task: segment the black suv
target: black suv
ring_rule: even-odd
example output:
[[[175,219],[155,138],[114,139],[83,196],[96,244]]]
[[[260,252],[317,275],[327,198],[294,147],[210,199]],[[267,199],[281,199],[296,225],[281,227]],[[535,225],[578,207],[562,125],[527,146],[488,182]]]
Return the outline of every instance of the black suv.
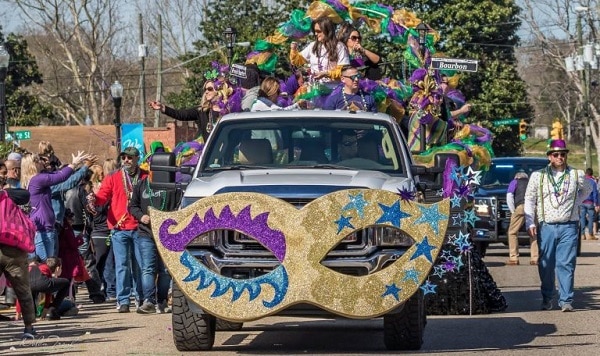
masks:
[[[508,230],[510,223],[511,214],[506,201],[506,196],[509,183],[513,180],[518,171],[522,170],[530,176],[532,172],[539,170],[548,165],[548,158],[522,157],[503,157],[493,159],[490,168],[481,179],[481,183],[474,196],[475,211],[480,220],[476,221],[473,231],[472,238],[475,248],[479,251],[480,255],[484,256],[489,243],[500,242],[508,245]],[[524,225],[519,232],[519,245],[528,245],[530,241]]]

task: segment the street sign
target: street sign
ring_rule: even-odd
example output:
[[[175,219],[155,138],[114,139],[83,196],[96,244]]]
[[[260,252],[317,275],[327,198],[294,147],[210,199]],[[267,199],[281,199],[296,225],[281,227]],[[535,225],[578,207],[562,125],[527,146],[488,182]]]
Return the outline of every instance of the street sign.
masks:
[[[450,58],[432,58],[432,66],[434,69],[447,70],[465,71],[470,72],[477,72],[478,64],[477,60],[456,59]]]
[[[239,78],[246,79],[247,77],[246,70],[247,70],[246,66],[238,64],[232,64],[231,69],[231,75]]]
[[[20,141],[21,140],[30,140],[31,138],[31,131],[17,131],[13,132],[15,139]]]
[[[493,124],[494,127],[502,126],[507,125],[515,125],[519,124],[520,120],[521,119],[515,118],[506,118],[508,119],[503,119],[494,121]]]

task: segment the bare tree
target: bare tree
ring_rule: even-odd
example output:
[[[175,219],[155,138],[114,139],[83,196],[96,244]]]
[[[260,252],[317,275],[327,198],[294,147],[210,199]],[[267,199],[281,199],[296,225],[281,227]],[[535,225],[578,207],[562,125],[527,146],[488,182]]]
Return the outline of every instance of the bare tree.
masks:
[[[584,77],[580,71],[567,71],[565,58],[580,53],[582,44],[593,43],[600,43],[598,36],[598,1],[583,0],[578,3],[570,0],[521,0],[523,21],[530,40],[524,48],[520,60],[520,68],[531,89],[531,97],[544,97],[543,102],[534,103],[537,112],[553,112],[562,116],[570,127],[580,128],[583,121],[585,97],[585,88]],[[600,116],[599,109],[600,97],[592,94],[589,98],[590,132],[596,151],[600,153]],[[579,19],[582,29],[578,32],[577,23]],[[594,70],[592,75],[597,77],[600,73]],[[549,110],[543,111],[544,103]],[[590,80],[588,84],[597,83]]]
[[[30,34],[29,39],[34,42],[31,47],[45,76],[45,84],[39,87],[39,94],[59,112],[65,122],[82,124],[88,114],[94,123],[106,123],[102,108],[109,107],[109,96],[107,91],[111,81],[118,78],[118,74],[114,72],[116,62],[116,58],[128,56],[125,50],[126,38],[118,36],[124,34],[128,24],[121,21],[122,7],[126,2],[110,0],[57,0],[53,1],[37,0],[14,0],[27,20],[25,26]]]

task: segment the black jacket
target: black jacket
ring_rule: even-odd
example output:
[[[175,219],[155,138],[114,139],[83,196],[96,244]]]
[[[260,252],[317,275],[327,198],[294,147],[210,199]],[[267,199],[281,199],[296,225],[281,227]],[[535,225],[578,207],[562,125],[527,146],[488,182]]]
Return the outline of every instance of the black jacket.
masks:
[[[216,123],[219,113],[214,111],[210,112],[201,110],[197,107],[196,108],[182,109],[178,110],[167,106],[165,106],[164,114],[170,117],[180,121],[195,121],[198,128],[197,137],[202,136],[205,142],[208,138],[209,134],[207,127],[210,118],[208,114],[213,115],[213,121]]]
[[[128,209],[130,213],[139,222],[138,227],[138,232],[140,236],[152,237],[152,232],[150,224],[143,224],[141,221],[141,217],[147,214],[150,206],[163,211],[173,211],[177,209],[181,198],[181,190],[155,190],[151,189],[147,178],[144,178],[135,186],[130,200]]]

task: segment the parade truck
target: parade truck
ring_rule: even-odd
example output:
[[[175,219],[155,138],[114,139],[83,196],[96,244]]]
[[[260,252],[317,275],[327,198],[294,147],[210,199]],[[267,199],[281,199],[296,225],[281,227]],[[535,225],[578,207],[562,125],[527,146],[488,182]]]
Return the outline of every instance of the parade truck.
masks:
[[[175,345],[179,351],[212,350],[217,330],[239,330],[247,322],[275,315],[322,316],[362,319],[381,318],[383,325],[383,341],[388,350],[416,350],[421,348],[426,322],[423,285],[442,247],[450,215],[450,203],[433,192],[440,190],[446,161],[459,159],[452,153],[438,153],[430,166],[416,165],[397,121],[387,114],[345,111],[296,110],[234,113],[223,116],[212,130],[195,167],[178,166],[173,153],[154,153],[151,165],[152,190],[181,189],[181,210],[170,212],[150,209],[151,223],[159,252],[173,278],[172,326]],[[175,179],[182,174],[192,176],[187,184]]]

